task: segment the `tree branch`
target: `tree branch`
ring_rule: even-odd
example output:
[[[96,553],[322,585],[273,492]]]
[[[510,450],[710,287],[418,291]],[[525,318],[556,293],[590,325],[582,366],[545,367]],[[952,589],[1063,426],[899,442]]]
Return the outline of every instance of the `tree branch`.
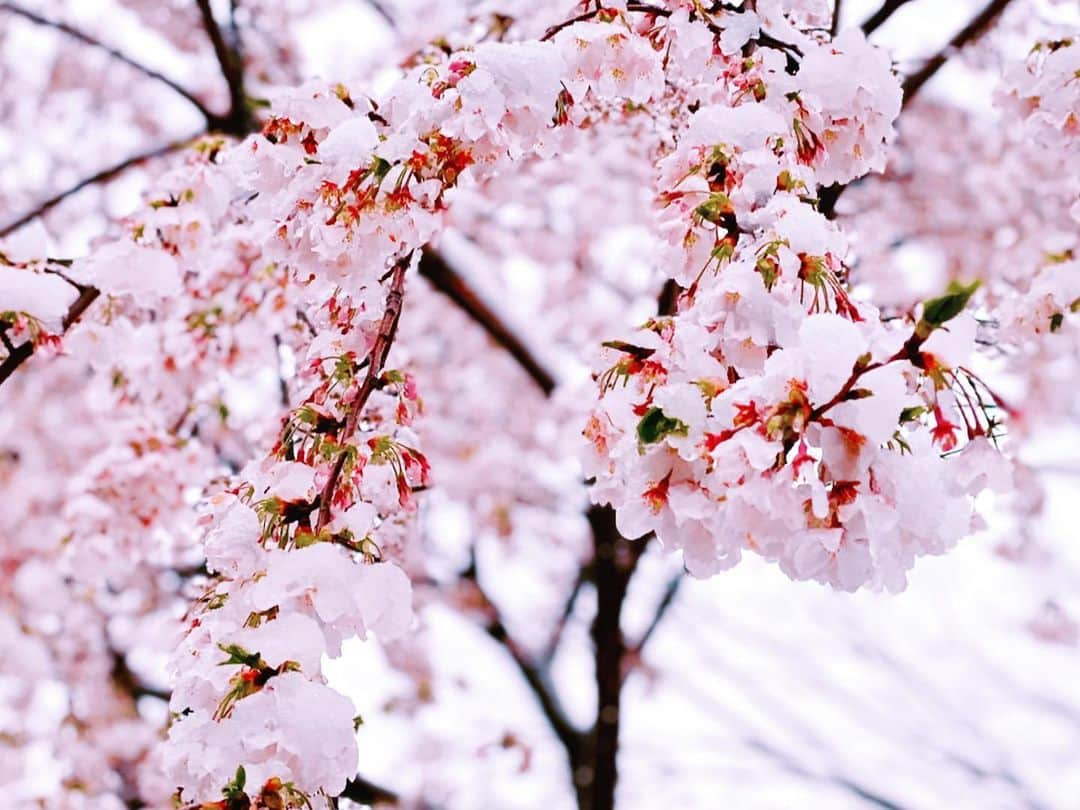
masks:
[[[440,254],[427,247],[422,254],[418,270],[437,290],[445,295],[470,316],[500,345],[512,356],[546,395],[551,395],[556,385],[554,377],[532,354],[522,341],[515,335],[452,268]]]
[[[583,586],[592,577],[592,563],[588,562],[579,568],[575,581],[566,599],[563,609],[541,657],[549,666],[556,653],[566,627],[573,612],[574,606]]]
[[[886,0],[871,16],[864,21],[861,27],[864,34],[868,37],[890,19],[893,14],[900,8],[912,0]]]
[[[99,296],[99,292],[96,288],[79,285],[79,295],[69,308],[62,321],[62,328],[65,333],[82,315]],[[32,340],[28,340],[10,350],[8,355],[0,365],[0,386],[15,372],[15,370],[33,355],[35,348]]]
[[[195,0],[201,16],[223,76],[227,84],[230,100],[230,108],[228,114],[220,123],[220,129],[241,138],[252,130],[253,120],[244,89],[243,60],[236,42],[232,47],[226,42],[220,26],[214,16],[209,0]]]
[[[114,58],[150,78],[162,83],[180,95],[197,109],[211,128],[221,119],[213,113],[194,95],[176,82],[161,73],[134,60],[123,53],[105,44],[91,36],[63,22],[48,19],[15,3],[9,2],[0,2],[0,10],[19,16],[35,24],[54,29],[87,45],[102,50]]]
[[[397,30],[397,24],[394,18],[381,0],[367,0],[367,4],[383,19],[392,30]]]
[[[630,541],[622,537],[617,530],[614,510],[608,506],[593,506],[587,514],[593,532],[595,559],[594,564],[597,599],[597,612],[591,629],[595,648],[595,677],[597,689],[597,710],[594,728],[590,739],[589,778],[578,782],[579,806],[588,810],[614,810],[617,779],[617,761],[624,660],[628,651],[621,628],[621,615],[629,582],[647,545],[648,537]]]
[[[673,605],[679,589],[685,578],[684,574],[680,572],[670,580],[649,624],[638,641],[629,652],[632,660],[640,658],[646,645],[661,623],[666,614]]]
[[[906,78],[903,84],[904,106],[908,105],[920,90],[954,54],[978,38],[985,32],[1004,9],[1010,4],[1011,0],[992,0],[967,25],[956,34],[944,48],[926,62],[920,70]]]
[[[503,621],[498,607],[484,590],[480,582],[474,558],[469,567],[459,577],[472,583],[483,602],[487,613],[487,620],[484,628],[488,635],[506,649],[523,678],[533,693],[542,712],[566,752],[571,770],[576,770],[581,759],[583,743],[583,735],[570,721],[555,691],[548,682],[546,675],[528,656],[510,634]]]
[[[783,51],[788,58],[789,62],[797,64],[795,57],[802,57],[802,50],[797,46],[777,39],[761,29],[754,37],[762,45]],[[540,41],[546,41],[551,39],[564,29],[577,23],[587,21],[596,17],[605,10],[599,2],[595,8],[547,28]],[[672,9],[641,2],[627,2],[626,7],[627,12],[636,13],[642,13],[663,18],[671,17]],[[717,24],[706,18],[707,27],[715,34],[722,34],[722,28]]]
[[[385,805],[397,807],[400,803],[400,798],[397,793],[374,783],[358,775],[349,781],[339,798],[346,798],[361,804],[370,805]]]
[[[371,394],[375,389],[377,380],[382,371],[387,355],[395,337],[403,303],[405,273],[410,261],[411,254],[397,261],[392,270],[390,283],[385,302],[385,310],[379,325],[374,343],[368,356],[366,373],[356,394],[349,405],[349,409],[339,442],[346,443],[355,432],[359,417]],[[348,454],[342,449],[337,458],[320,498],[318,518],[315,528],[317,534],[329,520],[333,497]]]
[[[74,194],[89,186],[110,180],[127,169],[157,157],[160,157],[183,147],[204,133],[200,132],[188,137],[165,144],[127,158],[94,174],[79,181],[73,185],[39,203],[31,210],[0,228],[0,238],[5,237],[32,220],[44,214]]]
[[[830,36],[835,38],[839,30],[842,11],[842,0],[834,0],[834,5],[832,18],[830,28]]]
[[[170,692],[152,688],[145,685],[139,679],[131,670],[126,661],[126,656],[123,652],[110,648],[113,662],[111,672],[111,677],[115,686],[130,697],[134,701],[141,697],[153,697],[168,702],[171,696]]]

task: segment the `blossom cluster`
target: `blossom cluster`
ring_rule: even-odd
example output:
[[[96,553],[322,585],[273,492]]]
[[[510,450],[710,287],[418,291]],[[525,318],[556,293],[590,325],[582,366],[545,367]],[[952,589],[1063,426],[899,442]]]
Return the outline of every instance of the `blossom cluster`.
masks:
[[[885,323],[873,305],[854,299],[846,280],[844,234],[817,209],[817,189],[881,167],[901,93],[886,59],[853,31],[824,46],[804,42],[802,62],[792,76],[774,52],[729,69],[728,96],[694,112],[675,149],[660,161],[656,196],[661,226],[668,238],[666,269],[682,290],[677,312],[658,315],[627,339],[608,343],[598,380],[602,398],[587,427],[587,469],[597,479],[593,497],[616,507],[621,532],[635,538],[654,531],[664,545],[682,549],[689,572],[704,577],[736,564],[745,548],[757,552],[796,579],[814,579],[848,591],[869,585],[900,591],[917,556],[943,552],[975,527],[972,498],[988,485],[1003,486],[1008,476],[994,443],[999,433],[998,403],[966,366],[974,347],[975,321],[961,312],[975,288],[956,286],[913,318]]]

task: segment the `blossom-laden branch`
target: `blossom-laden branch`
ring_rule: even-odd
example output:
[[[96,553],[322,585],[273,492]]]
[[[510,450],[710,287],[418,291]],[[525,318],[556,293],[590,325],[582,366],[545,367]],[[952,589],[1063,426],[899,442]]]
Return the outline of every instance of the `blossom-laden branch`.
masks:
[[[907,77],[902,84],[904,107],[912,101],[922,86],[940,70],[953,55],[983,33],[1009,4],[1012,0],[993,0],[955,35],[943,49],[925,63],[921,69]],[[861,25],[864,35],[869,36],[891,18],[894,13],[913,0],[888,0]],[[832,220],[836,214],[836,205],[849,184],[835,184],[822,189],[819,194],[819,210]]]
[[[19,16],[37,25],[54,29],[86,45],[104,51],[112,58],[132,68],[147,77],[165,85],[188,101],[206,120],[211,129],[219,129],[225,120],[212,112],[193,94],[175,81],[156,70],[140,63],[127,55],[78,29],[64,22],[46,18],[16,3],[5,1],[0,3],[0,10]]]
[[[366,373],[355,395],[349,404],[345,424],[339,439],[347,442],[355,433],[358,420],[371,394],[375,390],[387,356],[396,334],[403,302],[405,273],[411,259],[411,255],[396,262],[391,272],[384,313],[378,327],[374,343],[368,356]],[[342,451],[338,456],[320,497],[318,518],[315,528],[317,534],[326,524],[330,518],[331,508],[340,478],[348,455]]]
[[[610,18],[615,12],[597,3],[597,7],[549,27],[541,37],[541,41],[549,41],[562,31],[578,23],[598,19]],[[788,58],[789,66],[793,67],[798,57],[802,57],[802,51],[798,46],[779,40],[761,28],[753,35],[761,44],[784,52]],[[626,11],[632,13],[641,13],[660,18],[671,17],[673,13],[671,9],[645,3],[627,2]],[[700,7],[694,12],[701,15],[708,28],[713,34],[718,36],[723,33],[723,28],[706,15]],[[730,4],[714,4],[714,9],[738,13],[742,9]]]
[[[10,325],[0,319],[0,335],[8,351],[7,357],[0,364],[0,386],[4,383],[14,372],[34,354],[36,346],[32,339],[28,339],[19,344],[12,344],[6,334]],[[72,325],[78,321],[85,312],[99,296],[99,291],[93,286],[75,285],[79,293],[62,318],[62,331],[66,332]]]

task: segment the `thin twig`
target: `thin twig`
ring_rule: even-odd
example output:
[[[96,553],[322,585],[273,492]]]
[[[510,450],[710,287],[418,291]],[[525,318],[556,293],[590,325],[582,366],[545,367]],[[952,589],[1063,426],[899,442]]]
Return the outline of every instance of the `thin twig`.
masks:
[[[980,37],[1011,2],[1011,0],[992,0],[967,25],[956,34],[944,48],[926,62],[920,70],[905,79],[903,85],[904,105],[909,104],[926,82],[930,80],[947,61],[952,56],[964,47]]]
[[[203,116],[211,127],[219,120],[197,97],[175,81],[155,70],[134,60],[125,54],[105,44],[93,37],[61,21],[51,20],[13,2],[0,2],[0,9],[21,17],[33,23],[59,31],[87,45],[102,50],[114,58],[148,77],[164,84],[193,105]]]
[[[385,21],[392,30],[397,30],[397,25],[394,18],[381,0],[367,0],[368,5]]]
[[[47,212],[70,196],[89,186],[109,180],[127,169],[154,158],[162,156],[181,148],[203,133],[201,132],[194,135],[159,146],[127,158],[92,175],[83,179],[71,186],[39,203],[31,210],[0,228],[0,238],[5,237],[24,225]]]
[[[338,440],[343,443],[349,441],[354,433],[361,413],[375,387],[396,333],[403,303],[405,272],[410,262],[411,254],[397,261],[392,271],[385,303],[385,309],[377,331],[374,343],[368,355],[366,372],[361,384],[349,405],[344,428]],[[321,494],[316,533],[324,527],[329,520],[332,502],[348,454],[342,448]]]
[[[646,645],[658,628],[667,613],[673,605],[678,592],[684,580],[686,575],[681,572],[671,578],[666,587],[664,594],[657,606],[650,622],[638,641],[630,651],[632,657],[640,657]]]
[[[521,647],[510,634],[495,603],[487,594],[480,583],[474,557],[469,567],[459,577],[472,583],[486,608],[486,622],[484,628],[487,634],[507,651],[528,686],[534,695],[541,710],[556,736],[565,749],[572,771],[578,767],[582,753],[583,735],[570,721],[555,691],[548,682],[546,675],[540,667],[533,663]]]
[[[562,636],[572,614],[579,595],[584,585],[591,577],[592,563],[586,563],[579,568],[575,581],[564,603],[563,609],[552,633],[541,655],[541,659],[549,664],[554,657],[561,642]]]
[[[842,0],[834,0],[834,5],[832,18],[830,28],[830,36],[835,38],[839,30],[842,12]]]

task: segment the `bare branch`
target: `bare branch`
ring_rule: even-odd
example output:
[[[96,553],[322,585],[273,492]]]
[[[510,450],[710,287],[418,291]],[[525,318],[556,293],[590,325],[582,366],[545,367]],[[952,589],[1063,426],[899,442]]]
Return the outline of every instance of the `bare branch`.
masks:
[[[400,798],[395,792],[374,783],[358,775],[349,781],[340,796],[365,805],[397,807],[400,803]]]
[[[397,25],[394,18],[381,0],[367,0],[367,4],[385,21],[392,30],[397,30]]]
[[[926,62],[920,70],[905,79],[903,85],[904,105],[909,104],[926,82],[930,80],[947,61],[964,47],[977,39],[986,31],[1012,0],[992,0],[967,25],[956,34],[944,48]]]
[[[861,27],[865,35],[869,36],[891,18],[894,13],[900,8],[912,0],[886,0],[871,16],[864,21]]]
[[[183,147],[203,133],[202,132],[165,144],[127,158],[94,174],[79,181],[73,185],[37,204],[34,208],[10,222],[0,227],[0,238],[5,237],[32,220],[46,213],[69,197],[87,187],[110,180],[127,169],[152,159],[163,156]]]
[[[111,671],[111,677],[115,686],[130,697],[133,701],[143,697],[153,697],[168,702],[171,696],[170,692],[153,688],[146,685],[138,678],[128,665],[125,653],[110,647],[113,663]]]
[[[608,506],[593,506],[587,516],[593,531],[595,582],[597,597],[597,610],[592,627],[595,661],[595,677],[597,689],[597,712],[593,732],[590,738],[589,779],[578,784],[579,803],[590,810],[614,810],[624,661],[628,651],[621,628],[621,615],[629,582],[647,545],[648,537],[632,540],[624,539],[617,530],[614,510]]]
[[[839,30],[842,12],[842,0],[834,0],[834,5],[832,19],[830,27],[830,35],[835,38]]]
[[[576,769],[582,755],[583,735],[570,721],[554,689],[549,683],[545,672],[533,662],[508,631],[497,606],[484,590],[480,582],[474,558],[472,563],[461,575],[461,579],[471,582],[485,605],[487,617],[484,629],[490,637],[506,649],[526,683],[534,695],[541,710],[556,736],[564,747],[572,770]]]
[[[661,623],[666,614],[673,605],[679,589],[685,578],[684,574],[680,572],[670,580],[665,589],[664,595],[658,605],[650,622],[637,643],[630,652],[632,656],[640,656],[646,645]]]
[[[227,84],[230,100],[230,108],[226,117],[221,120],[219,129],[242,138],[253,129],[253,119],[247,101],[244,85],[244,65],[238,42],[231,46],[226,41],[220,26],[214,16],[209,0],[196,0],[204,26],[209,37],[222,74]]]
[[[550,395],[556,386],[555,378],[532,354],[522,341],[501,321],[497,315],[453,269],[440,254],[429,248],[423,251],[418,271],[440,292],[448,297],[487,331],[494,340],[512,355],[533,380],[545,395]]]
[[[59,31],[89,46],[102,50],[114,58],[150,78],[162,83],[180,95],[197,109],[207,121],[212,129],[220,119],[205,106],[197,97],[173,80],[155,70],[140,63],[89,35],[63,22],[48,19],[15,3],[9,2],[0,2],[0,10],[19,16],[33,23]]]
[[[542,660],[550,664],[556,653],[578,597],[584,584],[591,578],[592,564],[588,563],[579,568],[575,581],[566,599],[563,609],[541,657]]]

